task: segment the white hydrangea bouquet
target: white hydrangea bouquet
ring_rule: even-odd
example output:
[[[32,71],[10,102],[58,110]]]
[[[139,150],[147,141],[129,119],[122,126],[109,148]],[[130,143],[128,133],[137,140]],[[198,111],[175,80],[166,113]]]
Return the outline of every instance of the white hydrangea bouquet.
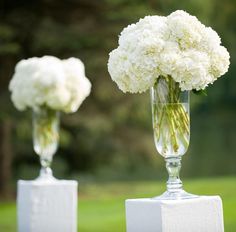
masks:
[[[229,63],[229,54],[226,49],[221,44],[221,40],[217,33],[211,28],[205,26],[195,17],[182,10],[177,10],[166,17],[160,16],[147,16],[136,23],[124,28],[119,37],[119,46],[109,54],[108,70],[112,79],[123,92],[138,93],[151,89],[152,106],[154,135],[156,148],[161,155],[165,157],[170,178],[167,187],[168,191],[163,198],[177,198],[172,192],[181,193],[183,197],[188,195],[183,193],[181,188],[182,184],[178,177],[181,156],[186,152],[189,144],[190,135],[189,102],[189,91],[200,93],[205,91],[206,87],[228,71]]]
[[[166,17],[158,16],[147,16],[135,24],[131,24],[122,31],[119,40],[119,47],[111,52],[108,64],[108,70],[112,78],[117,84],[122,91],[134,93],[143,92],[152,87],[159,77],[166,77],[170,76],[174,81],[178,83],[182,91],[187,90],[204,90],[208,85],[213,83],[216,79],[227,72],[229,65],[229,54],[225,47],[221,46],[221,40],[217,33],[209,27],[204,26],[196,17],[190,15],[184,11],[178,10]]]
[[[55,110],[63,111],[67,113],[71,113],[76,111],[84,100],[90,93],[91,84],[85,76],[85,71],[83,63],[78,58],[70,58],[65,60],[61,60],[52,56],[45,56],[41,58],[35,57],[20,61],[16,66],[14,75],[10,83],[9,88],[12,93],[11,97],[15,107],[19,110],[24,110],[27,108],[31,108],[46,107]]]
[[[78,58],[70,58],[65,60],[61,60],[52,56],[45,56],[40,58],[36,57],[23,60],[16,64],[15,72],[9,86],[11,93],[11,98],[16,108],[21,111],[30,108],[33,110],[33,123],[34,151],[40,156],[41,164],[43,168],[41,174],[47,174],[51,172],[49,168],[53,156],[57,149],[59,134],[59,111],[62,111],[66,113],[71,113],[75,112],[90,93],[91,85],[90,81],[86,78],[84,65]]]

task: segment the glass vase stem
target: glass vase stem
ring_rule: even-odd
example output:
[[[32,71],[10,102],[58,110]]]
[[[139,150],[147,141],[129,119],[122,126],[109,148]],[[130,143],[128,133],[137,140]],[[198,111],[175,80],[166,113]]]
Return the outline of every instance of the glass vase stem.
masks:
[[[175,192],[176,193],[181,191],[183,190],[182,186],[183,187],[182,181],[180,180],[179,175],[181,167],[181,158],[179,157],[175,157],[171,158],[166,158],[166,168],[168,172],[169,176],[169,178],[167,182],[167,191],[171,193],[171,192]]]
[[[41,166],[39,178],[42,179],[51,179],[53,178],[54,180],[52,169],[50,168],[52,160],[41,157],[40,156],[40,160]]]

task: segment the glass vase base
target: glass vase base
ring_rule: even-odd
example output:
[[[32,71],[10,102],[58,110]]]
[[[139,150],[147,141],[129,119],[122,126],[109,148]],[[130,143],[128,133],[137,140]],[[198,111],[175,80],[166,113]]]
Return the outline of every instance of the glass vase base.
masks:
[[[179,190],[181,191],[167,191],[162,194],[162,195],[155,197],[151,198],[154,200],[181,200],[197,198],[200,196],[192,194],[191,194],[183,190]]]

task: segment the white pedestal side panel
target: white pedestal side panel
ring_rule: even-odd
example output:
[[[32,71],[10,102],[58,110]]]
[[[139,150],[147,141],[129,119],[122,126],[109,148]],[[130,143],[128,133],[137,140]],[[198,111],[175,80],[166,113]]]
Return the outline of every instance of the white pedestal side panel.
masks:
[[[44,181],[40,180],[26,181],[20,180],[18,184],[17,194],[18,232],[77,232],[77,181],[57,180]]]
[[[223,217],[222,202],[219,196],[202,196],[194,199],[180,200],[165,200],[143,199],[134,199],[126,200],[126,222],[127,232],[223,232],[224,230]]]

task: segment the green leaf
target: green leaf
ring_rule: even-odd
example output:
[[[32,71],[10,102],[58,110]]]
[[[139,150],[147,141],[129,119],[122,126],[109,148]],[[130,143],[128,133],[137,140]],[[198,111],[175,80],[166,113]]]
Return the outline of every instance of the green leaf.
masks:
[[[207,96],[208,94],[207,95],[207,90],[206,89],[202,90],[197,90],[193,89],[192,92],[197,95]]]

